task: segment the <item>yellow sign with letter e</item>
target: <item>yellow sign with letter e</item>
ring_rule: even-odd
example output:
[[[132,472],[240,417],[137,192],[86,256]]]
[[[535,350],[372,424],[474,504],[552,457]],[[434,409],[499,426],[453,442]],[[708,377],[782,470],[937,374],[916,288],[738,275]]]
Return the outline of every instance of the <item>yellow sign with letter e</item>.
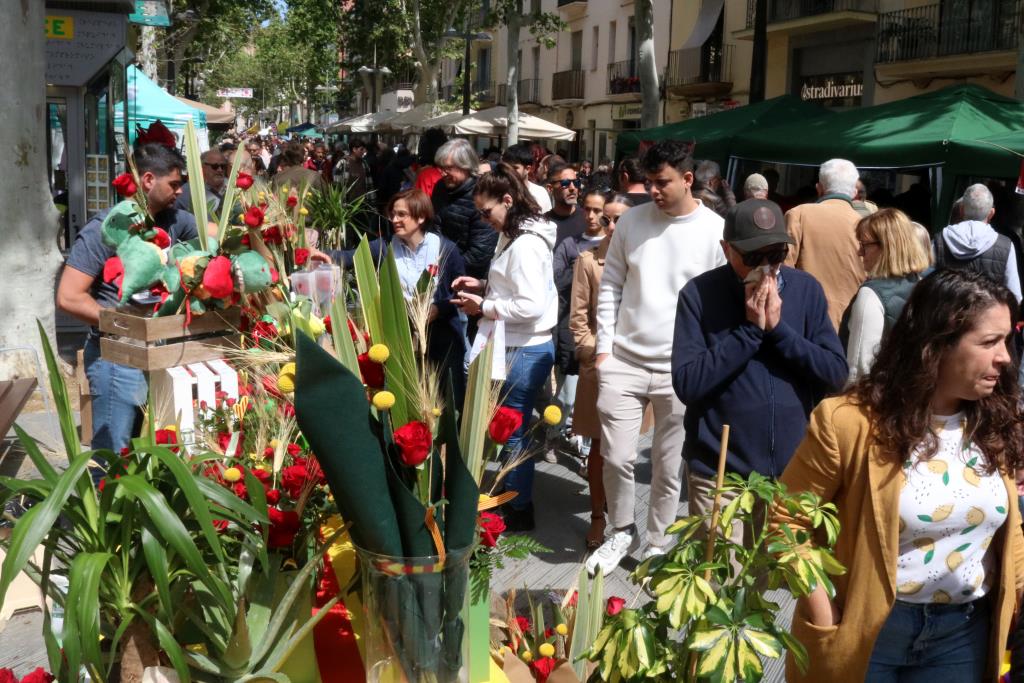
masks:
[[[47,15],[45,18],[46,39],[74,40],[74,18],[70,16],[61,16]]]

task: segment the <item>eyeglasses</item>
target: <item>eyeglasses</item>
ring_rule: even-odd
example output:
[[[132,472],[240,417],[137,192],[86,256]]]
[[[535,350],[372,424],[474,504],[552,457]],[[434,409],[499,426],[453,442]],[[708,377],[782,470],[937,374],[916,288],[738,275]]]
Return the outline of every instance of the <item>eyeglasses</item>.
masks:
[[[788,245],[767,251],[756,251],[742,254],[742,261],[745,266],[752,268],[756,268],[766,261],[771,266],[775,266],[780,264],[785,260],[788,253]]]
[[[489,220],[491,216],[491,212],[498,206],[502,203],[500,202],[496,202],[489,207],[483,208],[479,208],[478,210],[484,220]]]
[[[578,189],[582,187],[582,182],[578,179],[564,179],[559,181],[558,180],[558,185],[563,189],[567,188],[571,185],[576,187]]]
[[[865,252],[868,247],[873,246],[879,245],[881,243],[878,241],[858,241],[859,245],[858,252]]]
[[[456,171],[461,171],[460,167],[452,165],[444,165],[439,168],[443,174],[449,175]]]
[[[610,217],[606,215],[602,215],[599,220],[601,226],[607,228],[616,223],[618,217]]]
[[[229,166],[227,163],[218,163],[220,164],[204,162],[203,166],[204,165],[216,170],[218,169],[224,171],[228,170]]]

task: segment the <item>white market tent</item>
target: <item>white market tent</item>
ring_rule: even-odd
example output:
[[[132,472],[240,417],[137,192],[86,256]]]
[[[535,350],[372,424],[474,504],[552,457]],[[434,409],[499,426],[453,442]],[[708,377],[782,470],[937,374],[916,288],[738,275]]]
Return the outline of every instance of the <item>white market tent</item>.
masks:
[[[389,121],[399,115],[398,112],[390,111],[380,111],[382,112],[369,113],[343,120],[328,127],[325,132],[330,133],[346,132],[357,133],[368,133],[386,129]]]
[[[436,117],[440,114],[440,110],[436,103],[423,103],[413,108],[398,115],[387,122],[388,128],[396,131],[405,132],[418,128],[419,124]]]
[[[451,112],[430,118],[409,126],[409,129],[416,132],[422,132],[431,128],[440,128],[447,133],[451,132],[450,125],[466,117],[460,110],[455,112]],[[477,112],[471,109],[470,116]]]
[[[424,122],[417,128],[440,127],[450,134],[463,135],[478,135],[492,137],[507,135],[508,113],[505,106],[497,106],[467,116],[457,115],[449,115]],[[519,136],[528,139],[546,139],[570,141],[575,138],[575,132],[539,117],[520,112],[519,117]]]

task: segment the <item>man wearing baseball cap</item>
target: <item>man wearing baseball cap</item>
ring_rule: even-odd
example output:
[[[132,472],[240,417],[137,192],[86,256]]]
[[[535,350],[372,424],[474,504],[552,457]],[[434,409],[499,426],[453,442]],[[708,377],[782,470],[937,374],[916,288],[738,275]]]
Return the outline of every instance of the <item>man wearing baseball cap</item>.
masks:
[[[767,199],[748,199],[731,208],[725,218],[722,246],[728,263],[690,280],[679,293],[671,365],[673,388],[685,407],[683,457],[687,467],[687,484],[691,515],[711,510],[722,425],[730,425],[726,470],[746,477],[753,471],[772,478],[780,476],[803,436],[811,410],[823,397],[842,388],[848,372],[844,352],[830,319],[822,286],[809,274],[782,265],[792,244],[780,207]]]

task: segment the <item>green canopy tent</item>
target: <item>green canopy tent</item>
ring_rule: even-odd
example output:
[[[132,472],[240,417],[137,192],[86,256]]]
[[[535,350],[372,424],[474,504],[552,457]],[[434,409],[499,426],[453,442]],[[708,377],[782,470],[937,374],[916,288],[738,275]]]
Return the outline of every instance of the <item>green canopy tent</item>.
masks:
[[[1018,176],[1022,168],[1022,160],[1024,160],[1024,128],[1015,132],[966,141],[958,140],[954,142],[949,155],[956,160],[952,163],[965,174],[984,177],[1012,178]]]
[[[957,186],[955,176],[977,175],[1007,177],[1005,170],[998,173],[999,164],[989,167],[972,159],[964,145],[971,142],[1024,129],[1024,104],[976,85],[961,84],[894,102],[836,113],[831,116],[778,125],[744,132],[734,140],[730,168],[739,160],[754,160],[768,163],[816,166],[831,158],[847,158],[863,169],[928,169],[933,192],[933,215],[937,221],[948,214]]]
[[[137,126],[146,129],[153,123],[159,120],[181,140],[187,120],[192,120],[200,140],[201,148],[209,145],[204,143],[208,138],[206,114],[202,111],[192,107],[177,99],[149,78],[133,64],[127,67],[127,100],[129,143],[133,144],[136,137]],[[115,126],[117,130],[122,130],[125,106],[119,102],[115,107]]]
[[[957,165],[965,160],[951,152],[956,141],[970,141],[1024,129],[1024,104],[975,85],[962,84],[886,104],[840,112],[831,116],[793,122],[744,132],[735,139],[732,156],[768,162],[810,165],[817,165],[830,158],[846,158],[863,168],[907,168],[945,165],[946,173],[963,174],[966,168]]]
[[[765,127],[786,122],[828,118],[831,112],[817,105],[809,103],[791,95],[784,95],[769,100],[654,128],[626,132],[619,135],[616,142],[617,155],[621,157],[636,153],[642,142],[654,142],[667,139],[673,139],[696,142],[694,153],[697,158],[715,160],[724,165],[728,160],[733,147],[733,139],[741,133],[750,131],[755,134]]]

